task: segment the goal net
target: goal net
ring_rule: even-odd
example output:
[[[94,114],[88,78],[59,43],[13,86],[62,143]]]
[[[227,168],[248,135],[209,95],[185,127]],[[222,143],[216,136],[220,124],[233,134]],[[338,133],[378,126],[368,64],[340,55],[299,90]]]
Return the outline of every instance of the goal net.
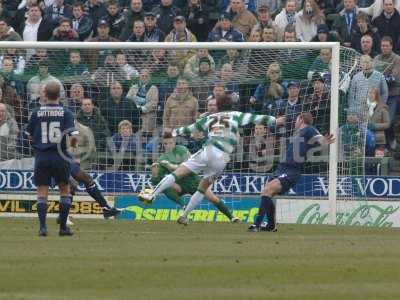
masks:
[[[69,43],[2,43],[0,61],[1,73],[3,121],[7,126],[0,127],[1,182],[1,195],[4,207],[7,200],[32,199],[35,188],[32,178],[33,152],[24,130],[31,112],[46,103],[43,86],[51,80],[59,81],[62,86],[61,102],[74,113],[80,134],[79,144],[73,153],[81,168],[91,175],[105,197],[126,210],[121,217],[141,219],[175,219],[179,207],[166,199],[157,200],[150,208],[137,202],[136,195],[143,188],[151,185],[151,172],[165,148],[163,141],[163,131],[191,124],[202,115],[214,113],[216,97],[225,93],[230,94],[236,111],[286,117],[286,125],[279,127],[250,124],[240,128],[238,141],[225,172],[214,182],[213,191],[244,221],[251,222],[257,210],[261,188],[285,156],[285,151],[288,141],[295,132],[296,117],[304,111],[313,114],[314,126],[323,134],[332,132],[338,140],[327,151],[314,152],[305,163],[301,178],[296,187],[278,199],[278,222],[317,223],[335,223],[346,224],[346,218],[366,203],[365,186],[366,95],[361,95],[363,106],[351,111],[346,101],[351,78],[359,69],[359,55],[351,49],[341,48],[335,43],[212,43],[195,44],[173,43],[154,44],[114,43],[107,44]],[[176,144],[185,146],[192,154],[201,148],[206,138],[201,132],[176,138]],[[215,206],[205,201],[190,217],[195,220],[227,220],[221,213],[211,212]],[[100,213],[100,209],[95,205],[86,211],[78,203],[72,213]],[[370,217],[368,209],[352,219],[361,223]],[[34,207],[21,201],[18,208],[29,213]],[[85,186],[80,184],[76,198],[85,197]]]

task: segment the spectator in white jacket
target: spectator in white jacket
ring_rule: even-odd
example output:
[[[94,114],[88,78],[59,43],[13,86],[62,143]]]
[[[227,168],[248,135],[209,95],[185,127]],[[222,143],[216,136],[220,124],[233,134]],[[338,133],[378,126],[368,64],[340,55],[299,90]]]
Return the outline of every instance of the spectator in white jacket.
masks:
[[[288,25],[295,25],[296,4],[296,0],[288,0],[285,6],[282,10],[275,18],[274,24],[276,28],[277,33],[278,41],[282,41],[283,40],[283,36],[285,29]]]
[[[318,25],[325,23],[325,18],[323,14],[314,0],[306,0],[304,2],[302,10],[298,12],[295,16],[295,24],[297,39],[302,42],[310,42],[317,33],[317,29]]]

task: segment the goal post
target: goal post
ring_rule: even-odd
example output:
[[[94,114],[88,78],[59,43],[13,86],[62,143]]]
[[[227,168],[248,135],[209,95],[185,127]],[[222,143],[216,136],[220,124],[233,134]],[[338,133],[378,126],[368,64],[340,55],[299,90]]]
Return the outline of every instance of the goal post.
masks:
[[[268,67],[272,62],[276,61],[280,64],[285,64],[285,59],[278,50],[299,50],[299,55],[302,53],[311,53],[323,49],[331,49],[329,84],[330,89],[329,94],[330,107],[329,120],[329,131],[335,135],[338,140],[339,126],[339,117],[340,113],[339,104],[339,85],[340,77],[339,73],[350,73],[354,71],[354,66],[357,62],[358,55],[348,48],[345,54],[341,53],[342,49],[339,43],[333,42],[318,43],[304,42],[287,42],[266,43],[262,42],[256,43],[251,42],[235,43],[228,42],[214,43],[138,43],[116,42],[111,43],[85,42],[0,42],[0,50],[5,52],[5,49],[20,49],[25,50],[30,49],[34,52],[38,49],[46,49],[50,51],[66,51],[79,49],[83,51],[94,50],[105,50],[126,51],[128,59],[136,51],[146,50],[181,51],[196,51],[202,49],[215,52],[224,51],[231,49],[239,51],[259,51],[256,61],[268,57],[268,63],[260,64],[256,70],[250,70],[252,66],[243,73],[239,70],[234,71],[234,75],[238,76],[237,81],[233,80],[235,84],[239,85],[251,83],[253,90],[260,81],[254,79],[264,77]],[[338,159],[339,157],[338,150],[337,142],[330,145],[326,174],[328,178],[329,224],[336,224],[337,201]],[[280,71],[289,74],[289,77],[298,79],[296,66],[291,67],[290,64],[286,64],[286,69]],[[311,78],[303,78],[301,76],[299,81],[311,81]],[[307,82],[307,87],[303,87],[307,97],[309,87]],[[106,86],[108,89],[108,81],[114,78],[100,78],[104,81],[108,80]],[[119,191],[115,191],[115,194],[124,194],[123,190]],[[341,64],[341,57],[347,60],[344,64]],[[145,68],[149,66],[142,64],[139,68]],[[178,59],[175,63],[179,65],[182,62]],[[65,57],[55,56],[60,59],[66,59]],[[158,127],[165,126],[162,124],[157,124]],[[85,80],[84,77],[81,78],[83,84]],[[234,170],[242,172],[241,168]],[[140,53],[136,58],[141,59]],[[246,95],[240,97],[248,97],[247,93]],[[108,169],[109,165],[103,168]],[[348,57],[345,56],[351,52]],[[149,63],[148,59],[145,63]]]

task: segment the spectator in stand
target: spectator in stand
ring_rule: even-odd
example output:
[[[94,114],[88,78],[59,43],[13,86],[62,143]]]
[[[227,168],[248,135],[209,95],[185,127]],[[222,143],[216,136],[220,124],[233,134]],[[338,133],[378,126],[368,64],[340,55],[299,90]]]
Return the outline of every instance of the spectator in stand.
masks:
[[[120,36],[119,35],[119,39],[123,41],[127,40],[132,31],[132,27],[133,27],[135,21],[139,20],[143,21],[145,14],[144,10],[143,9],[143,5],[142,0],[131,0],[129,9],[125,11],[124,16],[125,20],[125,24]]]
[[[110,92],[108,97],[104,101],[99,102],[99,106],[102,114],[107,121],[110,131],[114,134],[118,132],[118,124],[123,120],[128,120],[133,124],[133,128],[135,132],[139,129],[140,125],[139,117],[140,113],[138,108],[129,100],[123,95],[123,90],[122,85],[118,81],[114,81],[110,87]]]
[[[227,63],[223,65],[222,66],[220,70],[220,76],[219,81],[225,86],[225,90],[232,95],[231,96],[231,97],[234,102],[236,102],[240,100],[239,96],[240,92],[239,82],[236,78],[231,65]]]
[[[394,0],[383,0],[383,10],[381,14],[373,20],[373,24],[378,30],[380,37],[386,36],[390,36],[394,43],[394,52],[400,52],[400,44],[399,46],[400,38],[400,17],[399,10],[395,6]]]
[[[375,144],[376,146],[375,151],[375,155],[379,156],[385,151],[386,143],[385,131],[390,127],[390,118],[387,105],[380,100],[379,91],[377,88],[371,88],[368,93],[367,105],[368,107],[368,129],[374,133],[375,137]]]
[[[151,42],[160,42],[164,41],[165,37],[165,33],[164,33],[158,28],[157,24],[156,17],[153,12],[146,12],[144,17],[145,31],[145,37],[146,41]]]
[[[344,8],[340,13],[340,17],[336,19],[333,25],[333,29],[339,34],[340,40],[342,45],[346,47],[351,47],[352,40],[351,39],[351,35],[353,31],[357,25],[357,16],[359,12],[359,8],[356,5],[356,0],[343,0]]]
[[[377,29],[371,25],[368,15],[360,11],[356,18],[357,22],[357,26],[354,27],[351,36],[352,44],[352,48],[356,49],[358,52],[362,52],[361,50],[362,46],[361,44],[361,40],[364,35],[370,35],[373,40],[373,48],[372,52],[375,54],[379,52],[380,36]],[[368,54],[367,52],[363,54]]]
[[[2,59],[1,66],[1,73],[10,86],[14,88],[19,96],[24,96],[25,94],[25,86],[23,81],[22,80],[22,74],[17,71],[14,67],[14,63],[12,57],[7,56]]]
[[[317,73],[313,76],[311,81],[313,90],[310,103],[306,103],[307,109],[313,116],[314,121],[313,124],[323,135],[329,133],[330,127],[330,99],[329,92],[325,84],[324,78]]]
[[[106,5],[107,10],[107,14],[102,18],[105,19],[109,25],[110,29],[109,34],[110,36],[115,38],[119,38],[125,25],[125,18],[123,13],[120,8],[119,4],[117,0],[109,0]]]
[[[135,152],[137,147],[136,142],[137,144],[137,138],[133,132],[132,123],[128,120],[122,120],[118,125],[118,133],[115,133],[112,137],[112,142],[109,146],[109,151],[113,154],[118,154],[122,155],[127,152]]]
[[[204,28],[208,26],[208,11],[204,9],[202,5],[201,0],[188,0],[188,5],[187,10],[183,12],[183,13],[187,20],[188,25],[188,29],[194,34],[199,42],[203,42],[207,40],[208,34],[209,31]]]
[[[21,41],[22,39],[20,35],[17,32],[16,33],[12,27],[9,27],[9,23],[7,19],[3,17],[0,17],[0,41]]]
[[[74,159],[79,161],[79,165],[82,170],[91,169],[91,163],[95,161],[96,155],[96,151],[95,140],[93,132],[89,127],[82,124],[79,121],[75,120],[75,127],[79,134],[77,135],[78,141],[77,146],[74,148],[70,147],[70,149],[68,149],[74,157]]]
[[[60,80],[49,73],[49,63],[46,59],[39,62],[38,71],[37,75],[33,77],[28,81],[27,86],[27,97],[28,103],[35,100],[40,97],[40,87],[46,85],[47,82],[53,81],[57,82],[61,87],[60,91],[61,99],[65,99],[65,91],[63,86]]]
[[[38,5],[33,5],[29,7],[28,16],[26,21],[21,23],[19,32],[22,37],[24,41],[48,41],[52,34],[53,26],[47,21],[42,17],[42,13]],[[34,54],[31,51],[30,55]]]
[[[295,24],[297,39],[302,42],[307,42],[311,41],[313,37],[317,34],[317,26],[325,23],[325,17],[314,0],[305,0],[303,6],[302,10],[295,14]]]
[[[369,34],[366,34],[362,36],[361,41],[361,48],[360,50],[361,54],[365,55],[369,55],[372,59],[373,58],[379,53],[375,51],[375,47],[373,39]]]
[[[63,0],[55,0],[53,4],[47,7],[44,14],[44,17],[52,24],[53,28],[58,26],[62,18],[66,18],[71,19],[73,16],[72,12],[72,8],[69,4],[65,4]]]
[[[254,131],[253,136],[250,137],[249,146],[249,156],[248,158],[251,171],[264,174],[268,172],[272,169],[274,161],[275,144],[275,140],[274,136],[268,127],[266,127],[262,124],[254,125]]]
[[[332,31],[330,31],[328,25],[324,24],[321,24],[317,26],[317,35],[310,41],[315,42],[332,42],[339,41],[339,38],[336,32]]]
[[[143,21],[141,20],[136,20],[133,25],[132,27],[132,31],[128,37],[126,41],[129,42],[145,42],[145,25]]]
[[[63,81],[67,80],[72,82],[75,78],[64,78],[66,77],[79,76],[87,74],[88,76],[88,68],[86,64],[82,63],[81,55],[79,50],[71,50],[69,54],[69,63],[66,65],[62,75]]]
[[[211,65],[211,69],[215,70],[215,63],[213,57],[209,54],[208,49],[199,49],[196,51],[196,55],[193,55],[186,63],[183,75],[188,79],[190,80],[192,79],[199,74],[199,65],[200,61],[202,58],[206,58],[210,61]]]
[[[126,83],[126,78],[128,77],[124,70],[119,67],[116,62],[115,56],[111,53],[106,54],[104,61],[104,65],[96,70],[92,76],[93,81],[100,87],[104,88],[105,87],[109,87],[115,82]]]
[[[244,37],[242,33],[237,29],[233,27],[232,22],[232,17],[230,13],[222,13],[219,18],[219,21],[215,27],[208,35],[208,41],[213,42],[223,41],[238,42],[242,42],[244,41]]]
[[[246,9],[245,4],[245,0],[230,0],[230,8],[228,12],[232,14],[233,17],[232,22],[233,27],[237,28],[243,35],[246,38],[248,38],[250,34],[251,30],[258,22],[256,18],[253,13]]]
[[[382,0],[377,0],[373,1],[370,2],[372,2],[370,6],[368,7],[366,7],[360,8],[360,11],[367,13],[372,19],[373,20],[380,16],[381,14],[384,10],[384,1]],[[394,7],[398,10],[396,11],[400,11],[400,2],[398,1],[393,1]],[[389,5],[391,5],[390,2]]]
[[[257,8],[257,15],[258,23],[252,28],[255,29],[263,31],[265,27],[272,27],[273,25],[273,21],[270,17],[270,11],[269,7],[265,5],[262,5]]]
[[[116,58],[116,63],[121,70],[121,71],[127,75],[126,80],[131,81],[129,80],[135,79],[139,77],[139,73],[134,67],[129,64],[128,65],[126,54],[123,52],[119,52],[121,53],[117,53]]]
[[[85,97],[85,92],[83,87],[80,83],[76,83],[71,86],[69,93],[69,98],[66,99],[66,105],[71,111],[75,116],[78,113],[82,105],[82,101]]]
[[[331,70],[331,66],[332,52],[330,48],[326,48],[328,49],[322,49],[320,50],[320,54],[314,61],[310,67],[310,68],[307,76],[310,80],[315,73],[319,73],[320,76],[325,77],[330,77]]]
[[[173,5],[173,0],[161,0],[161,2],[158,6],[153,9],[152,10],[157,19],[157,25],[160,30],[166,34],[170,32],[173,28],[173,24],[175,19],[177,16],[181,16],[181,9]]]
[[[25,71],[26,62],[24,52],[23,50],[14,48],[6,48],[4,52],[0,57],[0,61],[2,62],[5,57],[7,57],[11,59],[13,63],[13,73],[16,75],[23,75]]]
[[[61,18],[59,22],[59,28],[58,26],[55,30],[54,28],[53,34],[49,41],[61,41],[66,42],[79,41],[79,36],[77,32],[72,28],[71,20],[66,18]]]
[[[20,32],[21,26],[25,21],[28,16],[28,13],[31,6],[38,6],[38,0],[26,0],[23,6],[22,3],[19,4],[14,18],[10,20],[10,24],[13,28],[17,29],[18,32]],[[15,1],[16,3],[19,1]]]
[[[111,136],[110,131],[108,127],[107,121],[105,119],[101,114],[99,108],[94,106],[92,99],[88,98],[84,98],[86,99],[82,99],[82,103],[81,110],[77,114],[77,120],[82,124],[90,128],[94,135],[96,147],[98,151],[104,151],[106,147],[106,139]]]
[[[276,27],[278,39],[278,41],[282,41],[285,29],[288,25],[293,26],[295,25],[295,21],[296,21],[295,17],[296,11],[296,1],[294,0],[287,0],[285,6],[282,10],[275,18],[274,23]]]
[[[93,36],[97,36],[97,31],[98,21],[102,20],[105,16],[106,16],[107,12],[105,5],[99,0],[87,0],[85,3],[84,7],[85,15],[86,13],[93,22],[92,28],[93,30]]]
[[[277,34],[275,28],[276,27],[271,26],[267,26],[263,29],[262,34],[262,38],[264,42],[276,42],[277,40]]]
[[[166,101],[170,95],[174,92],[175,88],[177,85],[177,81],[180,75],[179,68],[176,64],[170,63],[169,64],[167,68],[167,75],[159,85],[159,101],[157,109],[157,120],[158,124],[162,124],[163,123],[163,119],[164,109]]]
[[[131,86],[127,94],[126,98],[133,102],[140,112],[141,120],[141,128],[140,133],[143,137],[154,136],[157,125],[156,122],[156,110],[158,105],[159,99],[159,92],[157,86],[151,84],[151,77],[150,73],[148,69],[143,69],[140,71],[139,82]]]
[[[373,63],[375,69],[383,73],[387,82],[389,90],[389,96],[387,102],[389,108],[390,124],[390,128],[386,132],[387,141],[390,149],[395,150],[397,146],[396,142],[394,129],[397,109],[400,102],[400,56],[393,52],[393,40],[388,36],[384,36],[381,41],[381,54],[375,57]]]
[[[262,42],[262,35],[261,31],[257,29],[253,29],[250,34],[249,39],[248,41],[251,42]]]
[[[245,4],[245,8],[251,12],[254,13],[256,12],[256,1],[254,0],[244,0]],[[223,0],[222,2],[222,6],[221,10],[224,11],[229,11],[229,9],[231,5],[230,0]]]
[[[208,96],[211,91],[211,89],[214,84],[218,79],[215,72],[212,68],[210,60],[206,57],[199,59],[199,71],[197,75],[193,78],[191,83],[193,94],[198,100],[199,107],[199,111],[203,113],[206,109],[206,100]]]
[[[19,131],[16,120],[8,113],[5,103],[0,103],[0,161],[16,158],[16,139]]]
[[[229,63],[232,67],[235,73],[240,74],[245,74],[246,72],[246,63],[241,55],[237,49],[227,49],[226,51],[226,55],[223,56],[218,63],[218,65],[217,69],[221,69],[221,68],[224,64]]]
[[[287,99],[283,99],[276,101],[277,113],[278,117],[282,116],[286,116],[286,123],[283,134],[285,137],[289,137],[293,135],[295,129],[295,125],[297,116],[301,114],[304,110],[303,104],[299,97],[300,91],[300,86],[299,82],[295,81],[291,81],[288,85],[288,95]]]
[[[146,57],[146,60],[143,65],[149,70],[152,80],[152,82],[156,84],[160,84],[166,77],[167,75],[168,61],[166,57],[166,53],[167,53],[165,49],[153,49],[150,55]]]
[[[39,49],[36,49],[34,55],[33,55],[27,60],[24,75],[28,78],[32,77],[37,74],[39,67],[39,65],[41,61],[45,61],[49,62],[49,58],[47,49],[43,48]]]
[[[21,97],[17,94],[16,89],[9,85],[5,80],[2,74],[0,74],[0,102],[6,104],[9,112],[11,116],[17,120],[18,124],[23,124],[26,120],[27,115],[25,111]]]
[[[367,55],[363,55],[360,59],[361,71],[354,75],[351,81],[350,87],[348,95],[348,107],[352,110],[361,110],[363,106],[362,104],[365,100],[368,95],[369,90],[372,88],[377,88],[379,92],[380,100],[386,103],[388,98],[388,87],[385,78],[382,73],[377,71],[373,69],[373,63],[372,58]]]
[[[84,14],[84,7],[82,3],[76,3],[73,5],[73,9],[72,28],[78,33],[79,37],[79,40],[82,41],[86,40],[91,34],[93,30],[93,20],[88,15]]]
[[[250,111],[254,113],[259,113],[271,115],[276,115],[276,102],[284,96],[285,90],[281,83],[281,77],[282,73],[279,64],[275,62],[269,65],[266,75],[265,82],[258,85],[252,97],[251,96],[249,101],[250,107]]]
[[[165,105],[163,120],[163,124],[164,130],[172,129],[180,127],[189,125],[195,122],[198,114],[198,101],[192,94],[189,89],[189,85],[186,79],[180,78],[177,82],[175,90],[168,98]]]

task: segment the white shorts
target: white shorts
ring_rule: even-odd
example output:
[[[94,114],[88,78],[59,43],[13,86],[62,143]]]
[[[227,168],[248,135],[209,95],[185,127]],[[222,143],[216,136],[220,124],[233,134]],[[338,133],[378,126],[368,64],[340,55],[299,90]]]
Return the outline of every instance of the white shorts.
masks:
[[[187,161],[182,163],[186,167],[194,173],[200,175],[206,179],[213,179],[220,175],[224,170],[226,166],[229,161],[229,154],[228,154],[212,145],[208,145],[191,156]]]

